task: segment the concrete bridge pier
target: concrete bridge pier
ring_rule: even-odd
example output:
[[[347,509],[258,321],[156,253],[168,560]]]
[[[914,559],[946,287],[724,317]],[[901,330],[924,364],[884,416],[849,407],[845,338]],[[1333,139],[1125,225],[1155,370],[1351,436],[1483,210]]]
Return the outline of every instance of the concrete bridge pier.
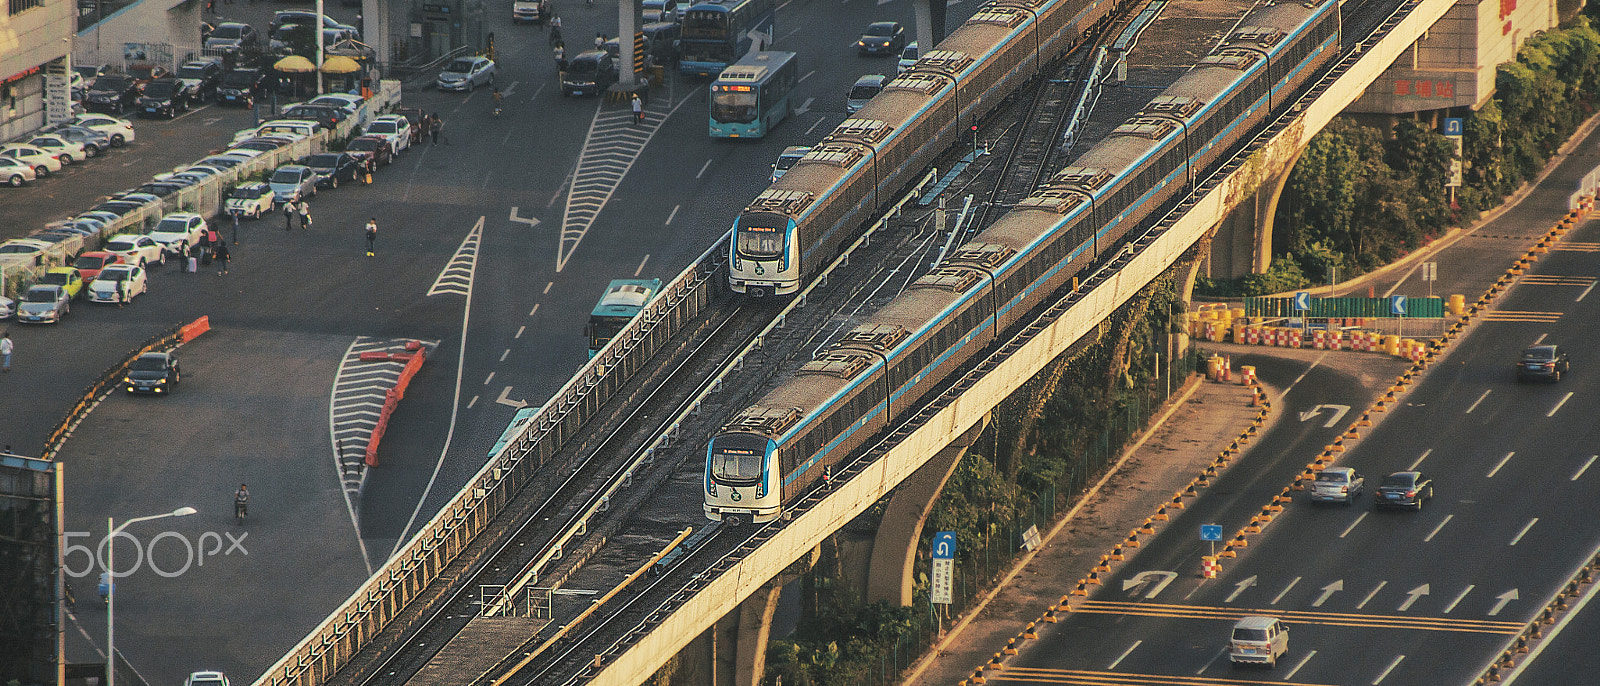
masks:
[[[760,686],[764,671],[772,621],[777,608],[781,590],[815,565],[821,554],[820,545],[804,555],[741,602],[736,610],[723,616],[703,635],[711,663],[710,673],[696,679],[693,669],[682,670],[669,681],[673,684],[695,684],[699,686]]]
[[[1249,198],[1242,200],[1216,227],[1208,258],[1207,273],[1212,278],[1237,278],[1254,273],[1263,273],[1270,269],[1273,251],[1274,216],[1289,176],[1303,151],[1303,147],[1294,151],[1286,165],[1277,166],[1262,176],[1259,184]]]
[[[947,12],[946,4],[947,0],[914,0],[915,39],[924,53],[929,50],[945,37],[946,33],[945,28]]]
[[[939,494],[958,463],[992,419],[987,414],[965,433],[938,452],[896,488],[885,510],[874,540],[868,574],[866,598],[868,602],[884,601],[901,606],[912,605],[915,574],[914,570],[920,534]]]

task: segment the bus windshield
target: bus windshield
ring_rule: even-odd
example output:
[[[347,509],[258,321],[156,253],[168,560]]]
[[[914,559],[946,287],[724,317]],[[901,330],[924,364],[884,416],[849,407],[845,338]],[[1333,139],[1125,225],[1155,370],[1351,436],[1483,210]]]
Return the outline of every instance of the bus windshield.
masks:
[[[685,13],[680,34],[683,39],[707,38],[714,39],[727,37],[728,14],[722,11],[708,10],[693,10]]]
[[[765,443],[748,436],[729,435],[713,439],[710,454],[709,466],[712,478],[719,483],[731,485],[753,485],[759,482],[762,475],[763,449],[753,446],[747,448],[745,444]]]
[[[727,123],[749,123],[755,121],[758,112],[757,105],[757,93],[753,90],[734,91],[730,90],[719,90],[712,93],[711,116],[715,121]]]
[[[783,249],[783,232],[780,228],[766,227],[745,226],[740,229],[737,236],[737,248],[739,255],[751,259],[773,260],[781,256]]]

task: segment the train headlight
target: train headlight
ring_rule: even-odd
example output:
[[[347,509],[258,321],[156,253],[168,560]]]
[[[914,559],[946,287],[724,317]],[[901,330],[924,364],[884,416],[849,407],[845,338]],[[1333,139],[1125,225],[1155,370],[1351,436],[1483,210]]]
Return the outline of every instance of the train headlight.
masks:
[[[718,494],[718,490],[715,482],[708,480],[707,483],[707,494],[712,497],[716,497]]]

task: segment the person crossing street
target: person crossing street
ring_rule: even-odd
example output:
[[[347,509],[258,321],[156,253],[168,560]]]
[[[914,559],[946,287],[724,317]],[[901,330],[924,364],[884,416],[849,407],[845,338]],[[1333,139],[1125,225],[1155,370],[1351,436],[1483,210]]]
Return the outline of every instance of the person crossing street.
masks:
[[[375,257],[375,244],[378,233],[378,229],[375,217],[370,219],[365,228],[365,234],[367,246],[367,257]]]

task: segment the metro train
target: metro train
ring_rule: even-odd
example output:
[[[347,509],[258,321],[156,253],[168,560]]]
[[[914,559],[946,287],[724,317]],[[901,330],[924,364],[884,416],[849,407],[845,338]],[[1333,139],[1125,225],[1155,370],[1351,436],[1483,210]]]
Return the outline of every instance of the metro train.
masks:
[[[710,520],[770,521],[829,470],[901,416],[917,407],[942,381],[1050,301],[1055,293],[1130,233],[1153,223],[1306,89],[1338,57],[1340,33],[1339,0],[1269,0],[1256,8],[1208,55],[1121,126],[1053,176],[1010,211],[811,361],[780,379],[758,401],[729,420],[707,444],[703,509]]]
[[[855,238],[862,223],[917,177],[963,131],[1109,19],[1117,5],[1133,0],[992,0],[893,81],[862,110],[840,124],[784,176],[755,198],[735,221],[728,276],[733,291],[757,296],[791,294]]]

